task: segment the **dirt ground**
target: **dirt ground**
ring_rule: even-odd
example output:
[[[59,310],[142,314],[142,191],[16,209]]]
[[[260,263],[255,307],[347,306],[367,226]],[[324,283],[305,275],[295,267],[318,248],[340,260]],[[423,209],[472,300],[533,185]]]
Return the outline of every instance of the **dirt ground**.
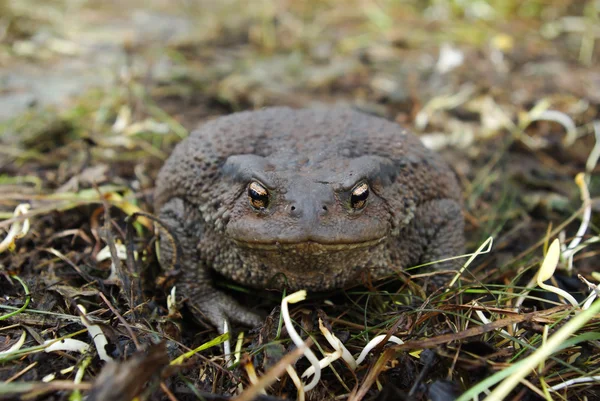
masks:
[[[596,0],[441,0],[419,1],[366,0],[290,1],[188,0],[164,1],[0,0],[0,398],[61,400],[193,400],[252,399],[252,391],[265,390],[257,399],[360,400],[435,400],[494,398],[502,385],[522,371],[506,399],[600,400],[600,301],[584,304],[591,291],[578,274],[596,286],[600,281],[600,177],[600,3]],[[202,122],[230,113],[276,105],[299,107],[345,105],[398,122],[418,134],[426,145],[439,151],[454,168],[463,189],[468,252],[474,252],[491,237],[493,249],[474,258],[450,292],[425,293],[427,278],[414,271],[329,294],[312,294],[290,312],[319,357],[334,350],[319,329],[320,317],[354,356],[378,334],[400,337],[405,345],[380,344],[355,371],[339,360],[324,369],[318,387],[302,395],[284,369],[298,357],[280,318],[281,290],[253,291],[219,279],[219,287],[268,315],[263,326],[250,331],[235,327],[231,348],[241,347],[232,365],[222,346],[224,338],[201,319],[194,319],[178,293],[170,299],[178,272],[161,270],[156,260],[155,233],[151,217],[155,176],[174,146]],[[574,296],[579,305],[538,286],[535,276],[555,237],[562,245],[557,271],[545,282]],[[310,364],[302,357],[293,365],[300,375]],[[525,364],[550,347],[549,353],[528,369]],[[269,383],[255,383],[254,373]],[[554,348],[551,343],[570,329]]]

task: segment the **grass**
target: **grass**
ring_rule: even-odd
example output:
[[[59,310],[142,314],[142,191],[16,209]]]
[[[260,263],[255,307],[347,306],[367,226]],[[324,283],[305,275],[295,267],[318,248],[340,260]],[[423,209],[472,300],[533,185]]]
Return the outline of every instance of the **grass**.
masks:
[[[198,23],[183,35],[149,43],[136,37],[121,44],[127,56],[106,86],[81,91],[69,104],[35,106],[0,125],[0,241],[11,235],[0,253],[0,395],[65,399],[219,399],[217,393],[249,398],[264,391],[273,398],[340,399],[425,399],[437,392],[462,399],[593,399],[598,388],[599,300],[583,305],[590,290],[575,277],[579,273],[597,286],[599,220],[592,208],[598,193],[598,134],[594,129],[600,110],[592,78],[598,59],[595,30],[569,31],[567,16],[592,27],[598,15],[591,1],[584,4],[555,1],[362,1],[294,2],[285,7],[277,2],[223,2],[210,11],[193,2],[167,3],[156,0],[145,11],[172,16],[192,15]],[[416,129],[451,162],[463,186],[468,250],[473,251],[493,237],[493,249],[455,260],[454,283],[445,291],[430,291],[429,274],[415,268],[378,282],[329,294],[314,294],[289,309],[289,320],[318,358],[335,357],[340,342],[354,359],[369,341],[382,335],[401,339],[403,344],[379,343],[356,370],[339,359],[323,369],[314,390],[298,392],[309,363],[292,344],[277,306],[280,292],[252,292],[231,283],[219,283],[238,298],[272,314],[258,331],[239,333],[230,356],[220,346],[226,340],[208,326],[194,322],[175,291],[177,271],[159,271],[150,215],[155,175],[175,144],[201,121],[237,110],[273,105],[305,106],[345,101]],[[48,42],[36,42],[36,33],[46,29],[51,37],[78,44],[79,35],[103,43],[105,36],[84,36],[104,25],[132,17],[136,2],[117,8],[66,1],[50,4],[49,18],[35,11],[35,2],[0,2],[0,65],[17,69],[25,62],[59,70],[65,57]],[[466,63],[443,76],[436,72],[437,50],[443,42],[462,52]],[[556,256],[555,238],[561,238],[560,256],[542,288],[535,279],[542,262]],[[109,345],[104,350],[111,362],[101,362],[90,327],[100,327]],[[72,344],[72,338],[90,346],[86,354],[64,350],[44,352],[52,344]],[[580,305],[566,304],[551,287],[568,291]],[[571,256],[574,237],[582,239],[583,248]],[[37,47],[39,53],[19,54],[24,45]],[[27,215],[13,214],[19,204],[29,205]],[[67,56],[86,63],[86,53]],[[0,87],[0,96],[15,90]],[[289,377],[292,365],[300,378]],[[169,66],[159,75],[160,62]]]

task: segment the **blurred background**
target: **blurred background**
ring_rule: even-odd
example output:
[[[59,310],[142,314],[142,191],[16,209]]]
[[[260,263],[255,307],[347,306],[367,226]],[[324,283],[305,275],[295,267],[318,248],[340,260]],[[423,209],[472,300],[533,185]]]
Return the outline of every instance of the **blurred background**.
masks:
[[[585,96],[597,102],[600,95],[599,77],[592,72],[598,63],[599,1],[535,0],[447,0],[415,1],[381,0],[279,1],[189,0],[162,1],[2,0],[0,4],[0,119],[7,120],[27,110],[56,106],[63,109],[73,97],[99,87],[106,91],[136,79],[145,84],[154,100],[170,99],[172,108],[166,108],[179,120],[199,118],[206,112],[198,109],[218,106],[232,110],[276,104],[308,105],[314,103],[349,102],[381,112],[395,113],[408,121],[430,100],[439,95],[460,94],[456,102],[463,103],[476,95],[490,94],[492,99],[520,107],[550,94]]]

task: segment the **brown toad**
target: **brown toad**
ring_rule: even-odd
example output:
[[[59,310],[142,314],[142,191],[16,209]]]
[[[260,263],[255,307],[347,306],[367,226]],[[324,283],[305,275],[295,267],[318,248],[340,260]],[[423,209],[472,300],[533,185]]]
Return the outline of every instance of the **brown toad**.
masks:
[[[462,251],[464,240],[459,187],[453,172],[438,155],[423,146],[420,140],[393,122],[348,109],[307,109],[271,108],[258,111],[237,113],[208,122],[177,146],[158,175],[155,209],[181,244],[179,259],[182,271],[178,284],[191,306],[197,308],[221,331],[226,318],[249,325],[259,324],[259,317],[213,286],[211,279],[211,269],[243,285],[258,287],[285,285],[288,289],[328,290],[356,283],[365,272],[377,279],[404,268],[457,255]],[[173,259],[174,245],[161,236],[161,264],[168,265]]]

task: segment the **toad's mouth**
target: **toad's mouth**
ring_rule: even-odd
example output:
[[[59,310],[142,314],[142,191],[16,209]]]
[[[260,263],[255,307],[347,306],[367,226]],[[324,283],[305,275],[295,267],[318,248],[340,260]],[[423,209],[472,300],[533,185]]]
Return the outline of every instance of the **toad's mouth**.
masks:
[[[278,252],[287,251],[295,252],[322,253],[345,251],[363,248],[372,247],[384,241],[387,237],[384,236],[380,238],[366,241],[347,243],[326,243],[314,241],[288,242],[280,242],[276,241],[270,242],[257,242],[233,239],[233,242],[239,246],[245,248],[268,251],[274,251]]]

